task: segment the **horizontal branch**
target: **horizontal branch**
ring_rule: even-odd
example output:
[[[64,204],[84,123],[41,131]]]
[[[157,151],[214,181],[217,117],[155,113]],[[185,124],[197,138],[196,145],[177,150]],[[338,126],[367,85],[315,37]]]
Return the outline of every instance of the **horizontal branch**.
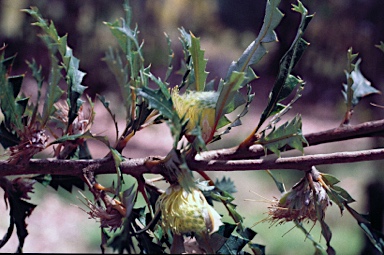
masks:
[[[380,160],[384,159],[384,149],[374,149],[352,152],[344,152],[324,154],[290,157],[270,159],[240,160],[194,160],[187,163],[192,170],[217,171],[237,171],[260,170],[293,169],[305,171],[316,165],[348,163],[367,161]],[[68,160],[46,159],[32,159],[28,165],[23,167],[12,165],[5,161],[0,161],[0,176],[31,174],[73,175],[78,176],[82,176],[84,168],[91,166],[95,174],[104,174],[117,173],[112,159],[106,158],[105,159],[89,160]],[[120,166],[121,173],[128,174],[134,176],[138,176],[146,173],[161,174],[164,169],[159,159],[147,158],[131,159],[123,161]]]
[[[384,119],[381,120],[366,122],[356,125],[347,125],[323,131],[312,133],[305,135],[308,144],[302,144],[306,147],[322,144],[333,142],[342,141],[359,138],[365,137],[384,136]],[[207,160],[228,160],[251,159],[256,159],[266,155],[265,154],[264,147],[260,145],[254,145],[249,148],[241,150],[236,146],[231,148],[225,149],[216,150],[204,152],[201,154],[201,158]]]
[[[232,171],[263,170],[293,169],[305,171],[310,170],[312,166],[331,164],[350,163],[366,161],[383,160],[384,158],[384,149],[373,149],[371,150],[365,150],[353,152],[343,152],[311,155],[291,157],[268,159],[259,159],[251,160],[253,159],[237,160],[202,160],[191,162],[190,167],[192,170],[219,171]]]

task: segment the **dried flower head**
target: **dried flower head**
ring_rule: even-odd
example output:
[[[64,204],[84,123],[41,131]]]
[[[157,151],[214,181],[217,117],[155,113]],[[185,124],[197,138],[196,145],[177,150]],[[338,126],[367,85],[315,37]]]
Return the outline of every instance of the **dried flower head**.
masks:
[[[200,190],[193,188],[190,193],[178,185],[172,185],[160,196],[157,202],[157,206],[161,211],[162,218],[161,223],[165,229],[169,229],[176,234],[180,234],[193,232],[197,234],[208,233],[212,233],[218,230],[219,226],[223,224],[221,221],[221,216],[215,211],[213,207],[208,204],[204,196]]]
[[[10,147],[11,156],[8,160],[10,164],[27,164],[32,157],[37,153],[41,151],[46,148],[48,140],[48,136],[46,135],[44,130],[37,130],[26,127],[25,132],[20,134],[21,140],[18,145]]]
[[[205,142],[208,142],[211,137],[212,133],[214,132],[215,112],[216,103],[219,95],[216,91],[188,91],[180,96],[178,86],[172,89],[171,95],[173,104],[180,118],[185,117],[183,118],[189,119],[187,126],[187,133],[193,129],[197,126],[200,126],[202,133],[202,137]],[[187,135],[187,139],[189,140],[192,138]]]
[[[319,182],[313,181],[311,186],[309,182],[305,177],[289,191],[285,193],[279,200],[275,199],[269,209],[269,217],[265,220],[275,223],[281,224],[290,221],[296,221],[301,222],[305,220],[310,220],[316,222],[318,219],[316,206],[320,206],[321,211],[325,211],[330,204],[330,200],[325,189]]]
[[[92,121],[92,117],[93,117],[91,112],[86,113],[85,114],[83,104],[79,109],[77,117],[75,118],[70,127],[69,133],[72,135],[78,134],[82,134],[89,130],[91,127]],[[68,122],[68,117],[69,107],[66,101],[63,102],[65,103],[60,102],[55,104],[58,110],[55,114],[55,117],[59,120],[66,126]]]
[[[104,228],[108,228],[112,231],[114,231],[121,227],[123,222],[124,215],[122,214],[111,205],[104,207],[95,203],[88,199],[83,195],[82,195],[86,202],[82,201],[90,210],[85,212],[92,218],[100,222],[100,227]]]

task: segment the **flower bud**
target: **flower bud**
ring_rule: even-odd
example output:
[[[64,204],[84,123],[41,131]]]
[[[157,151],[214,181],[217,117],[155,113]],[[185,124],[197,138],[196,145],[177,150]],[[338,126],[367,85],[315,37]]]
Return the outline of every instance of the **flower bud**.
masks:
[[[183,117],[190,120],[187,125],[187,132],[189,132],[197,126],[200,126],[202,133],[202,137],[205,142],[208,142],[212,135],[215,121],[215,110],[216,104],[218,97],[218,93],[214,91],[189,91],[181,95],[180,96],[178,87],[175,87],[172,91],[171,95],[174,107],[178,114],[181,119]],[[193,137],[187,135],[187,139],[189,140]]]
[[[204,196],[200,190],[193,188],[190,193],[178,185],[172,185],[160,196],[157,202],[157,206],[161,211],[162,219],[161,224],[166,229],[170,229],[175,234],[180,234],[193,232],[197,234],[208,233],[210,234],[218,230],[219,226],[223,224],[220,219],[222,217],[215,211],[213,207],[208,204]]]

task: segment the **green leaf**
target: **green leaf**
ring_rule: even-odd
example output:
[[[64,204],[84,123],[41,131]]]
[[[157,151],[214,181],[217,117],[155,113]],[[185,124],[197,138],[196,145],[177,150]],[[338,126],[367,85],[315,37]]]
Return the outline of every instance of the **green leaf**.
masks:
[[[7,78],[8,74],[5,64],[5,62],[9,60],[4,59],[4,52],[0,56],[0,104],[1,110],[4,116],[4,122],[7,129],[12,130],[23,130],[24,126],[22,122],[22,118],[24,113],[25,107],[18,103],[17,96],[20,90],[23,76],[15,76]]]
[[[266,170],[267,172],[273,180],[278,189],[282,194],[286,192],[285,186],[283,182],[278,181],[277,179],[270,170]]]
[[[381,40],[379,45],[375,45],[376,47],[380,49],[380,50],[384,52],[384,42],[382,41]]]
[[[111,147],[110,148],[111,153],[114,161],[117,175],[117,181],[116,194],[117,196],[120,191],[122,186],[123,180],[123,176],[120,169],[120,163],[124,161],[124,157],[115,149]]]
[[[124,100],[124,105],[128,115],[129,112],[130,114],[130,108],[132,103],[131,88],[129,82],[129,69],[127,64],[123,61],[121,57],[110,48],[105,54],[104,60],[116,79],[120,89],[121,94],[122,92],[122,97]]]
[[[301,127],[302,127],[301,119],[300,115],[296,115],[294,119],[289,122],[285,123],[276,129],[275,128],[267,135],[263,132],[261,137],[256,143],[260,144],[264,146],[265,151],[269,150],[276,154],[280,157],[280,151],[285,149],[286,146],[289,146],[302,152],[303,152],[303,144],[306,144],[307,142],[304,136],[303,136]]]
[[[361,60],[360,58],[354,65],[354,70],[350,74],[346,72],[347,80],[352,79],[353,82],[350,88],[352,91],[352,97],[348,97],[348,90],[349,86],[347,84],[343,84],[344,89],[343,94],[345,98],[347,105],[349,104],[347,100],[351,100],[350,104],[351,104],[352,108],[356,106],[362,98],[375,93],[380,94],[381,92],[373,87],[371,86],[371,82],[366,79],[361,72],[359,67]]]
[[[69,59],[69,63],[65,68],[67,72],[66,78],[68,85],[68,95],[67,102],[69,106],[68,119],[68,125],[70,125],[78,115],[78,112],[83,102],[80,98],[87,87],[82,85],[81,83],[85,73],[79,70],[79,60],[72,55],[72,51],[68,46],[65,56],[63,56],[64,60],[65,58]]]
[[[237,236],[231,235],[221,248],[216,252],[219,254],[231,254],[236,255],[234,254],[239,254],[244,247],[248,244],[249,240],[242,238]]]
[[[305,41],[302,37],[308,24],[312,20],[313,16],[311,15],[307,15],[307,11],[302,5],[302,8],[296,9],[301,11],[301,20],[296,36],[289,49],[282,58],[280,62],[280,66],[278,76],[270,93],[268,103],[261,116],[256,131],[258,130],[268,117],[269,117],[275,112],[277,104],[287,97],[287,92],[292,91],[293,84],[296,82],[295,77],[290,75],[293,69],[301,57],[307,47],[308,47],[309,43]]]
[[[208,73],[205,70],[207,64],[207,60],[205,59],[204,58],[204,52],[200,47],[200,39],[195,37],[192,33],[190,33],[191,37],[191,46],[189,49],[190,54],[192,58],[193,67],[195,79],[195,86],[193,89],[197,91],[204,91],[206,81]]]
[[[331,189],[332,190],[338,194],[345,202],[346,203],[348,203],[355,202],[355,201],[348,192],[344,189],[338,186],[332,186]]]
[[[382,254],[384,251],[384,235],[372,227],[369,221],[367,221],[365,217],[356,211],[347,204],[345,204],[346,207],[348,211],[356,220],[368,238],[377,250]]]
[[[83,102],[80,98],[87,87],[82,85],[81,83],[85,73],[79,70],[79,59],[73,56],[72,50],[67,44],[67,39],[66,35],[62,37],[59,36],[53,22],[48,23],[44,20],[36,7],[31,7],[31,9],[22,10],[28,13],[38,21],[32,24],[42,28],[46,35],[42,37],[47,46],[50,51],[52,56],[55,56],[57,47],[61,56],[62,60],[62,65],[66,72],[65,78],[68,85],[67,102],[69,107],[68,116],[68,128],[77,116],[79,109]],[[53,79],[56,83],[57,77]],[[59,92],[55,91],[54,95]],[[56,77],[59,74],[55,73]]]
[[[45,125],[51,116],[53,116],[57,109],[54,105],[61,97],[64,93],[64,92],[59,86],[59,82],[61,78],[60,68],[58,62],[57,58],[54,55],[54,53],[51,53],[51,62],[50,75],[48,83],[48,86],[44,102],[43,110],[42,115],[42,124]]]
[[[239,99],[239,96],[235,96],[240,93],[238,91],[243,83],[245,73],[233,72],[230,77],[230,79],[222,84],[219,89],[219,96],[216,104],[215,117],[215,121],[214,130],[215,130],[223,126],[222,119],[225,115],[229,113],[238,107],[239,103],[244,103],[247,101]]]
[[[332,186],[340,182],[341,181],[334,176],[329,174],[326,174],[322,173],[321,176],[324,181],[327,185]]]
[[[103,143],[107,146],[109,147],[109,141],[107,136],[97,136],[93,135],[90,131],[86,131],[88,132],[71,135],[65,135],[55,140],[50,143],[51,145],[54,144],[62,143],[66,141],[75,141],[75,140],[83,138],[84,139],[94,139]]]
[[[40,183],[44,186],[47,187],[48,185],[52,187],[53,189],[58,190],[59,187],[61,187],[70,193],[72,193],[73,189],[73,187],[76,187],[82,190],[85,190],[85,186],[84,181],[82,178],[76,176],[60,175],[38,175],[32,178]]]
[[[147,87],[143,87],[141,88],[137,88],[137,95],[138,95],[148,100],[149,106],[151,109],[155,109],[159,111],[165,118],[172,120],[176,114],[173,108],[173,105],[171,100],[169,94],[164,94],[162,90],[154,90]]]
[[[221,133],[214,136],[211,142],[212,143],[216,141],[221,139],[221,135],[222,136],[229,133],[230,132],[232,128],[242,125],[241,118],[245,116],[248,112],[249,107],[251,103],[254,98],[255,94],[251,92],[252,87],[249,85],[247,85],[247,97],[246,97],[243,109],[236,117],[233,121],[228,120],[224,115],[221,120],[222,121],[219,121],[217,129],[222,127],[227,126],[224,131],[221,132]],[[237,94],[236,93],[235,97],[241,97],[243,101],[244,99],[245,98],[241,96],[243,95]],[[239,103],[241,101],[235,100]],[[226,125],[231,124],[228,126]]]
[[[314,238],[310,233],[310,232],[305,229],[302,223],[302,222],[295,221],[295,223],[296,227],[297,227],[304,232],[306,238],[308,238],[313,244],[315,248],[315,255],[322,255],[326,254],[326,251],[324,247],[322,247],[322,245],[314,239]]]
[[[217,179],[215,182],[215,186],[219,189],[226,192],[230,194],[236,193],[237,191],[237,190],[233,181],[229,178],[227,179],[224,175],[223,178],[220,180]]]
[[[110,115],[114,123],[116,134],[116,142],[117,142],[119,134],[119,130],[118,125],[116,118],[116,116],[112,111],[109,106],[109,101],[106,100],[104,96],[97,94],[97,96],[100,101],[103,105]]]
[[[167,71],[164,80],[167,81],[171,74],[173,70],[173,67],[172,62],[174,57],[174,53],[171,47],[171,40],[169,36],[165,33],[165,35],[167,42],[168,51],[167,68],[168,66]]]
[[[280,22],[283,16],[278,7],[280,0],[273,0],[271,1],[267,1],[263,25],[256,39],[250,44],[237,61],[232,63],[229,68],[225,80],[228,81],[231,77],[231,76],[234,71],[239,72],[247,72],[248,66],[258,63],[267,52],[266,48],[264,47],[264,43],[274,42],[278,40],[274,30]],[[254,79],[257,76],[247,76],[247,83]]]

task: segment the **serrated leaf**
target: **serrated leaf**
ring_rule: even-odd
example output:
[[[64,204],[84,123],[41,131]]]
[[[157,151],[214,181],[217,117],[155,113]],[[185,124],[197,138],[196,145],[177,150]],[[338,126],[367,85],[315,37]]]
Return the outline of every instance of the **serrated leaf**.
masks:
[[[345,100],[351,100],[351,103],[352,107],[355,107],[363,97],[376,93],[378,94],[382,93],[380,91],[371,86],[371,82],[366,79],[361,72],[359,66],[361,62],[361,59],[359,59],[354,66],[354,71],[352,71],[349,75],[347,72],[347,79],[351,78],[353,82],[351,88],[353,92],[352,97],[353,98],[348,98],[347,94],[348,92],[348,85],[344,84],[344,89],[343,93],[345,97]]]
[[[147,87],[137,88],[137,95],[142,97],[148,100],[149,106],[151,109],[155,109],[157,110],[166,118],[173,120],[176,114],[175,113],[172,102],[169,97],[167,100],[168,95],[164,95],[164,93],[160,90],[154,90]]]
[[[73,187],[76,187],[82,190],[86,189],[85,188],[84,180],[79,177],[75,176],[61,175],[38,175],[32,178],[40,183],[44,186],[50,186],[57,191],[59,187],[61,187],[70,193],[72,193]]]
[[[220,121],[224,116],[234,110],[238,106],[239,102],[239,96],[236,96],[243,83],[244,79],[244,73],[233,72],[230,77],[228,81],[224,82],[219,89],[219,96],[216,105],[214,130],[215,130],[223,125]],[[242,102],[243,103],[247,102],[244,99]]]
[[[28,13],[38,21],[32,24],[36,25],[42,28],[43,30],[50,39],[50,42],[47,37],[43,37],[44,41],[47,45],[48,49],[51,51],[51,55],[54,56],[56,52],[55,47],[57,46],[62,59],[62,64],[66,72],[65,78],[68,85],[67,102],[69,107],[68,116],[68,128],[77,116],[79,109],[83,102],[80,98],[87,87],[82,85],[81,83],[85,73],[79,70],[79,59],[73,56],[72,50],[67,44],[67,39],[65,34],[62,38],[59,36],[53,22],[48,23],[44,20],[36,7],[31,7],[30,9],[22,10]]]
[[[174,52],[171,47],[171,40],[169,36],[165,33],[164,33],[166,38],[168,50],[167,68],[167,72],[166,72],[164,80],[167,81],[171,74],[173,70],[173,66],[172,63],[174,56]]]
[[[124,157],[115,149],[111,147],[110,146],[110,151],[115,164],[116,171],[117,175],[117,182],[116,193],[120,192],[122,186],[123,180],[123,176],[120,169],[120,163],[124,161]],[[117,193],[116,195],[118,195]]]
[[[223,178],[220,180],[217,179],[215,182],[215,185],[217,188],[230,194],[236,193],[237,191],[237,190],[234,183],[230,178],[226,178],[224,175]]]
[[[109,101],[106,100],[104,96],[97,94],[97,96],[100,101],[103,105],[110,115],[114,123],[116,134],[116,142],[117,142],[119,134],[119,130],[118,125],[116,118],[116,116],[112,111],[109,106]]]
[[[191,37],[191,46],[189,49],[190,54],[192,58],[193,67],[195,79],[195,84],[194,88],[189,88],[198,91],[204,91],[206,81],[208,74],[205,70],[207,64],[207,60],[205,59],[204,58],[204,52],[200,47],[200,39],[195,37],[192,33],[190,33]]]
[[[44,102],[43,110],[42,115],[42,124],[45,125],[51,116],[55,113],[56,109],[54,105],[61,97],[64,93],[64,92],[59,86],[59,82],[61,78],[60,68],[58,62],[57,58],[51,52],[51,62],[50,75],[48,83],[48,86]]]
[[[249,240],[237,236],[231,235],[221,248],[216,252],[219,254],[239,254],[242,249],[249,243]]]
[[[65,135],[51,142],[50,144],[55,144],[62,143],[66,141],[74,141],[78,139],[84,138],[85,139],[94,139],[103,143],[107,146],[109,147],[109,141],[107,136],[97,136],[93,135],[89,130],[86,132],[73,135]]]
[[[78,112],[83,102],[81,99],[82,94],[87,87],[82,85],[81,83],[85,73],[79,70],[79,60],[72,55],[72,51],[68,46],[67,48],[66,55],[62,57],[69,58],[69,64],[65,68],[67,72],[66,78],[68,85],[68,95],[67,102],[69,107],[68,118],[68,125],[70,125],[78,115]]]
[[[265,121],[269,117],[275,112],[276,105],[288,96],[287,91],[292,91],[292,83],[295,84],[295,77],[291,75],[293,69],[301,57],[307,47],[308,47],[309,43],[305,41],[302,37],[308,24],[312,20],[313,16],[311,15],[307,15],[307,11],[300,14],[302,15],[301,20],[296,36],[289,49],[281,59],[280,64],[278,76],[269,95],[269,99],[268,103],[261,116],[258,124],[256,130],[257,131]]]
[[[20,90],[23,76],[8,77],[7,71],[5,63],[9,61],[13,61],[13,58],[9,59],[4,59],[4,51],[0,56],[0,104],[1,110],[4,116],[4,125],[10,130],[16,129],[19,130],[23,130],[24,126],[21,120],[22,120],[23,115],[25,108],[16,102],[18,101],[17,96]]]
[[[0,180],[0,186],[4,191],[5,195],[4,196],[5,202],[7,207],[10,207],[9,213],[10,219],[10,224],[8,230],[6,234],[2,240],[0,240],[0,248],[6,244],[10,237],[12,233],[15,225],[17,231],[16,231],[19,242],[16,253],[22,253],[23,248],[25,239],[28,234],[27,227],[26,218],[30,216],[34,209],[35,209],[36,205],[29,203],[24,199],[29,199],[28,193],[33,191],[33,183],[29,184],[24,182],[23,179],[19,178],[10,181],[3,176]]]
[[[303,144],[308,143],[302,133],[301,126],[302,126],[301,119],[300,115],[296,115],[294,119],[285,123],[277,128],[278,129],[273,128],[273,130],[267,135],[263,132],[262,136],[256,143],[260,144],[264,146],[265,151],[269,150],[276,154],[280,157],[280,152],[287,146],[289,146],[302,152],[303,152]]]
[[[257,37],[247,48],[236,62],[232,62],[228,70],[225,80],[229,80],[231,76],[234,71],[239,72],[247,72],[248,66],[255,64],[261,60],[261,59],[267,52],[263,44],[266,43],[277,41],[277,37],[274,30],[280,22],[283,16],[278,7],[280,0],[274,0],[270,1],[267,1],[263,25]],[[247,82],[250,82],[254,77],[248,77]]]

